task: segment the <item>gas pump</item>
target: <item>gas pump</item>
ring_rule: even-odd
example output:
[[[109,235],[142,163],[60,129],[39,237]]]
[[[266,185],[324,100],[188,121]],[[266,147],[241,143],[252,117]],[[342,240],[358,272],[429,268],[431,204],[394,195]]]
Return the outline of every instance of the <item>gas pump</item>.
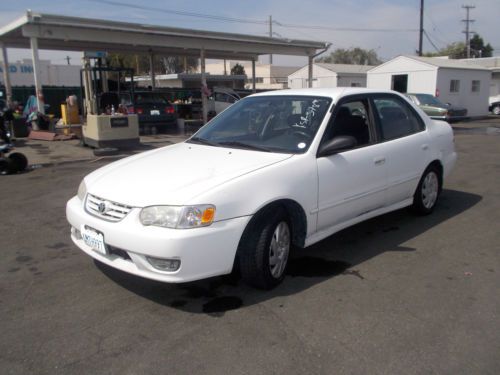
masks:
[[[81,80],[84,91],[84,107],[86,118],[86,122],[82,127],[83,143],[92,147],[101,148],[107,147],[120,148],[132,148],[140,144],[139,134],[138,115],[127,113],[126,108],[121,105],[120,92],[128,92],[133,99],[133,69],[121,68],[104,67],[100,64],[91,66],[89,58],[84,58],[84,66],[81,72]],[[109,91],[108,74],[113,73],[118,75],[117,84],[117,91]],[[121,82],[121,78],[128,76],[132,78],[128,89],[122,91]]]

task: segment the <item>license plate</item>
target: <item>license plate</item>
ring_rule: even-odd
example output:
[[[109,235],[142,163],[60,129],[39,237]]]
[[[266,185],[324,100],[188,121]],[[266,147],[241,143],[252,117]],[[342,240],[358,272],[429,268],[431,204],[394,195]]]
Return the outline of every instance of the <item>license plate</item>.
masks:
[[[152,115],[160,115],[160,111],[158,110],[151,110],[150,113]]]
[[[88,227],[83,227],[81,233],[82,233],[82,237],[86,245],[93,249],[93,250],[102,254],[107,254],[105,245],[104,241],[104,237],[102,233],[92,228]]]

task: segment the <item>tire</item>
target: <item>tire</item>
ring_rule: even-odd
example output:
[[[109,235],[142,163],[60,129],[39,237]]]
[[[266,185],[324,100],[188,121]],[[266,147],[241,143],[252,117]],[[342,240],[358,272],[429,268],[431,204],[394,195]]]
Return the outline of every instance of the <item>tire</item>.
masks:
[[[27,168],[28,164],[28,161],[25,155],[21,153],[14,153],[10,154],[8,158],[11,160],[15,172],[17,172],[23,171]]]
[[[430,165],[425,171],[420,180],[414,195],[413,203],[411,207],[414,212],[421,215],[427,215],[433,212],[441,191],[441,171],[434,165]]]
[[[11,159],[2,157],[0,159],[0,175],[5,175],[9,174],[14,173],[14,167]]]
[[[238,251],[240,271],[243,281],[252,286],[260,289],[269,290],[277,286],[284,279],[289,255],[292,245],[291,241],[292,237],[291,230],[291,226],[284,209],[273,207],[262,212],[252,219],[244,233],[241,239]]]
[[[492,109],[492,113],[496,115],[500,115],[500,104],[495,105]]]

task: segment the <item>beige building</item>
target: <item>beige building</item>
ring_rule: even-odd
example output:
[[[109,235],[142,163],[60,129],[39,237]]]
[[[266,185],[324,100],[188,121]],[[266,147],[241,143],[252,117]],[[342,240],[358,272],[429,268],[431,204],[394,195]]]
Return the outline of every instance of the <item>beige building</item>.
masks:
[[[313,78],[312,87],[319,88],[346,87],[366,87],[367,83],[367,71],[374,67],[373,66],[363,65],[335,64],[323,63],[313,63]],[[305,66],[288,75],[288,87],[295,89],[308,87],[309,82],[308,73],[308,66]]]
[[[81,67],[77,65],[66,65],[68,64],[58,65],[53,64],[48,60],[40,60],[40,76],[42,85],[53,86],[80,86],[80,71]],[[22,61],[10,62],[9,65],[10,80],[12,86],[34,86],[34,78],[33,74],[34,70],[32,60],[30,59],[23,59]],[[0,85],[4,85],[3,62],[0,60]]]
[[[255,65],[256,87],[257,90],[264,90],[283,89],[288,87],[288,75],[296,71],[299,67],[282,66],[278,66],[256,62]],[[245,71],[247,77],[245,87],[247,89],[252,89],[252,61],[231,61],[227,60],[208,63],[206,65],[206,71],[212,75],[230,75],[231,69],[237,64],[242,65]]]

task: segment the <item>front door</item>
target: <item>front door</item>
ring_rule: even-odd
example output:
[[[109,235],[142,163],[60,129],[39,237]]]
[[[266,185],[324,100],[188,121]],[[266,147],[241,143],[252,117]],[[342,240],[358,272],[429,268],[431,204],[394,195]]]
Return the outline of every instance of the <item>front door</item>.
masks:
[[[341,152],[337,154],[318,158],[317,161],[319,188],[318,195],[318,214],[317,231],[321,231],[346,222],[385,205],[385,193],[387,177],[386,164],[386,157],[382,143],[377,145],[373,123],[373,118],[370,114],[368,99],[358,97],[338,104],[331,122],[325,133],[323,143],[337,136],[353,136],[358,144],[352,149]]]

